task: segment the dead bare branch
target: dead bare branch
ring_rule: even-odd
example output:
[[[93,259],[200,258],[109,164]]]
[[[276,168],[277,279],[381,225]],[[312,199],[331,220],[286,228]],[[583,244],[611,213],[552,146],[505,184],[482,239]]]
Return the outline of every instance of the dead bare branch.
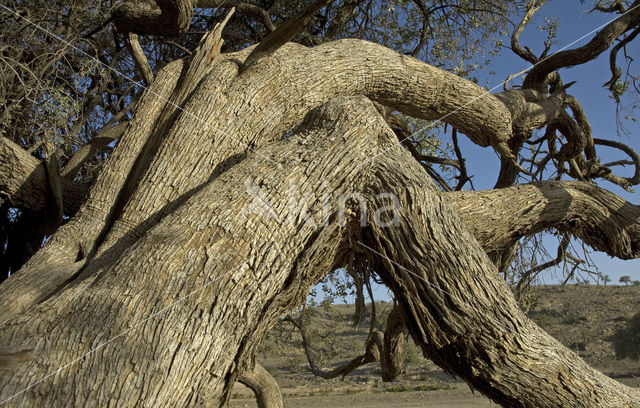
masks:
[[[334,0],[319,0],[306,7],[302,12],[280,25],[257,45],[245,60],[240,69],[240,72],[244,72],[251,66],[262,59],[272,54],[283,45],[305,29],[313,20],[315,13]]]
[[[640,22],[640,0],[636,0],[629,8],[629,10],[613,21],[600,31],[585,45],[574,49],[562,51],[554,54],[538,62],[526,76],[523,83],[523,88],[535,89],[540,87],[544,82],[547,75],[552,72],[564,67],[579,65],[595,59],[598,55],[607,50],[614,41],[627,30],[635,28]]]

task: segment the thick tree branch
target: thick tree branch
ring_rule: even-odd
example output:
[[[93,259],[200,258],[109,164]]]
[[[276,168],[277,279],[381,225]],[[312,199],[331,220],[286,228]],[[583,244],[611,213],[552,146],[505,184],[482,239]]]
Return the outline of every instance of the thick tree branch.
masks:
[[[536,129],[539,129],[545,126],[559,115],[562,110],[564,99],[564,94],[563,90],[555,92],[548,96],[543,96],[539,92],[528,89],[512,89],[494,95],[502,101],[511,113],[512,121],[512,126],[515,132],[522,134],[527,134]]]
[[[487,253],[499,252],[521,238],[549,229],[572,234],[594,248],[616,257],[624,259],[640,257],[640,208],[611,193],[590,183],[563,181],[546,181],[516,186],[504,189],[473,192],[468,191],[446,193],[449,200],[459,211],[463,219]]]
[[[579,407],[599,405],[613,407],[640,407],[638,390],[623,386],[591,368],[572,352],[536,326],[520,310],[509,288],[479,246],[461,251],[460,242],[479,242],[459,225],[471,225],[448,207],[449,198],[459,193],[442,193],[439,198],[433,197],[434,186],[427,187],[425,178],[420,176],[417,164],[401,160],[399,148],[389,153],[386,159],[395,164],[397,171],[385,172],[388,164],[380,164],[380,180],[372,180],[370,187],[373,192],[390,191],[390,186],[402,186],[398,192],[406,206],[393,228],[384,228],[371,221],[358,243],[363,251],[377,257],[376,272],[393,291],[404,312],[408,330],[425,355],[445,370],[458,375],[500,405],[511,407]],[[512,208],[506,208],[485,221],[487,225],[499,222]],[[532,209],[522,197],[504,197]],[[371,207],[378,208],[385,201],[372,198]],[[453,229],[457,230],[455,242],[448,240]],[[482,207],[491,206],[493,200],[484,200]],[[476,205],[481,207],[482,198],[476,195]],[[436,219],[439,225],[430,222]],[[408,231],[407,236],[399,231]]]
[[[6,138],[0,136],[0,194],[9,201],[11,205],[31,212],[45,211],[49,203],[50,192],[48,187],[50,183],[48,173],[43,162],[36,159],[19,146]],[[60,181],[61,197],[63,204],[64,215],[74,215],[86,198],[89,186],[85,183],[77,183],[62,177]]]
[[[194,4],[193,0],[154,0],[155,4],[146,2],[136,1],[127,1],[123,2],[114,10],[113,15],[114,23],[117,29],[122,33],[132,33],[140,35],[154,35],[170,37],[176,37],[186,32],[191,22]]]
[[[292,136],[266,145],[216,178],[202,184],[149,231],[132,242],[123,239],[89,262],[78,279],[73,279],[39,305],[2,324],[0,343],[21,347],[38,335],[31,363],[1,376],[0,393],[7,398],[32,383],[30,378],[44,378],[50,367],[61,367],[81,360],[82,370],[65,370],[63,375],[74,388],[58,387],[52,378],[37,384],[19,397],[23,406],[67,406],[79,403],[75,390],[103,380],[107,388],[121,390],[113,402],[111,394],[93,391],[94,403],[135,405],[135,401],[150,401],[163,406],[186,406],[206,390],[208,397],[221,393],[228,379],[244,369],[242,355],[251,355],[257,341],[287,311],[302,303],[311,286],[351,255],[348,244],[359,238],[372,245],[364,248],[374,262],[375,269],[395,293],[404,312],[407,328],[425,355],[505,406],[580,407],[597,400],[604,407],[638,406],[638,391],[620,384],[597,372],[527,319],[515,303],[508,288],[452,206],[404,149],[392,149],[369,166],[366,159],[394,145],[396,137],[369,102],[360,97],[334,100],[310,112]],[[244,211],[253,201],[243,185],[234,181],[258,176],[272,199],[289,188],[292,174],[300,175],[302,195],[315,191],[327,180],[332,198],[363,191],[369,209],[385,208],[389,201],[379,193],[393,193],[400,201],[397,223],[391,229],[374,220],[373,211],[367,211],[368,225],[361,228],[355,203],[346,222],[338,221],[338,210],[331,210],[329,225],[305,221],[294,226],[276,221],[289,210],[277,204],[276,218]],[[121,326],[145,322],[89,358],[82,358],[104,342],[123,332]],[[159,384],[149,380],[149,371],[139,369],[152,360],[165,380]],[[307,208],[309,217],[319,217],[324,209],[317,199]],[[208,135],[206,143],[192,145],[224,156]],[[144,183],[140,186],[158,192],[159,184]],[[228,111],[230,103],[226,100],[214,112]],[[148,319],[159,311],[166,312],[162,319]],[[183,301],[164,306],[175,298]],[[77,261],[63,266],[72,269]],[[211,175],[211,162],[205,164]]]
[[[509,112],[503,103],[480,87],[455,75],[394,52],[382,46],[359,40],[340,40],[310,49],[290,43],[277,51],[273,64],[267,64],[259,71],[238,76],[238,62],[243,60],[250,50],[222,56],[201,82],[176,85],[183,71],[183,61],[177,61],[162,69],[148,92],[143,93],[135,117],[96,180],[83,211],[67,224],[23,267],[22,272],[0,286],[0,310],[11,310],[7,318],[29,307],[69,279],[72,268],[51,269],[51,263],[63,263],[94,256],[99,246],[105,250],[121,240],[130,240],[144,233],[165,215],[166,205],[188,195],[212,178],[212,169],[222,169],[247,152],[247,146],[258,147],[278,139],[302,120],[309,110],[323,102],[339,96],[363,95],[412,116],[428,119],[443,119],[468,136],[473,142],[482,146],[505,146],[512,133]],[[158,185],[156,180],[167,176],[167,163],[180,163],[171,173],[172,181]],[[177,113],[175,106],[183,106],[184,95],[190,95],[189,102],[184,105],[185,112],[200,112],[196,121],[192,115]],[[185,147],[203,143],[209,147],[195,154]],[[143,209],[128,207],[138,202],[148,203]],[[267,89],[270,98],[259,97]],[[143,188],[150,183],[155,186],[153,190]],[[193,89],[192,94],[184,94],[186,89]],[[17,290],[26,286],[28,291]]]
[[[120,138],[125,131],[128,124],[128,122],[122,122],[118,124],[102,130],[86,144],[80,147],[66,163],[61,172],[62,178],[73,179],[84,164],[88,160],[96,154],[102,151],[112,142]]]

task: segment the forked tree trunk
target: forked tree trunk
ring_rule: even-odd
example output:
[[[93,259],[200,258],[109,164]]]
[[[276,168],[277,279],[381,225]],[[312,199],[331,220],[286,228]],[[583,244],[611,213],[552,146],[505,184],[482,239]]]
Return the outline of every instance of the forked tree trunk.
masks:
[[[528,320],[519,310],[509,290],[446,196],[437,190],[417,163],[401,148],[395,147],[395,137],[369,98],[417,116],[433,118],[462,107],[467,99],[483,94],[481,87],[364,41],[340,41],[309,50],[293,44],[254,64],[238,76],[238,68],[249,51],[224,56],[200,77],[185,84],[178,78],[194,68],[178,62],[164,68],[140,103],[138,111],[90,193],[87,203],[16,276],[0,286],[0,347],[29,352],[34,360],[0,370],[0,400],[10,406],[206,406],[226,403],[233,381],[253,382],[255,350],[267,331],[287,312],[302,303],[311,286],[357,253],[370,259],[401,304],[410,333],[428,357],[505,407],[639,407],[639,393],[598,373]],[[447,118],[477,143],[500,148],[509,137],[509,111],[495,98],[464,107]],[[188,95],[175,91],[176,84],[196,89]],[[482,242],[482,230],[473,232]],[[257,150],[247,154],[246,144]]]

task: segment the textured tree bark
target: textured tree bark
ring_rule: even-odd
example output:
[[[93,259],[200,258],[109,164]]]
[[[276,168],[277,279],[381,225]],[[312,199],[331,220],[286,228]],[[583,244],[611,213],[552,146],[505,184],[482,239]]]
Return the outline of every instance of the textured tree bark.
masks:
[[[357,40],[342,40],[310,49],[289,43],[273,55],[255,64],[253,70],[238,77],[238,68],[251,49],[223,56],[198,83],[190,82],[184,85],[195,88],[192,93],[185,93],[176,85],[183,66],[182,61],[176,61],[159,73],[150,91],[144,95],[136,116],[123,136],[124,146],[117,148],[90,192],[87,202],[76,218],[64,226],[48,245],[31,259],[17,278],[0,287],[0,308],[1,320],[18,314],[62,285],[81,269],[82,263],[96,251],[104,251],[119,241],[134,242],[173,208],[170,203],[182,202],[200,186],[242,158],[248,145],[256,147],[275,140],[297,125],[308,111],[333,97],[363,94],[372,99],[414,116],[433,119],[447,115],[445,119],[482,146],[499,146],[511,136],[509,112],[501,102],[473,83],[375,44]],[[71,268],[49,266],[69,263],[78,263]]]
[[[283,408],[284,406],[279,386],[273,377],[259,364],[255,364],[254,370],[241,372],[238,376],[238,381],[242,383],[254,391],[256,398],[258,408]]]
[[[40,212],[45,210],[49,204],[50,198],[47,179],[47,173],[43,162],[39,161],[9,139],[2,137],[0,141],[0,195],[13,205],[27,211],[34,212]],[[64,206],[64,214],[69,215],[74,215],[85,200],[89,188],[89,184],[76,182],[62,177],[62,190]]]
[[[383,130],[384,122],[370,115],[376,108],[359,100],[348,100],[332,104],[310,115],[299,135],[260,150],[272,162],[253,155],[201,189],[133,246],[119,245],[90,262],[81,279],[3,327],[0,344],[32,345],[34,361],[2,376],[0,395],[5,399],[65,364],[74,363],[69,368],[15,397],[11,403],[33,406],[74,406],[90,396],[93,404],[134,406],[140,403],[161,406],[196,406],[203,401],[226,400],[224,388],[235,381],[238,373],[250,368],[246,357],[252,355],[260,339],[282,314],[301,302],[312,285],[333,268],[344,247],[342,237],[350,225],[339,220],[336,207],[324,215],[321,200],[312,201],[306,211],[310,219],[294,217],[290,222],[288,205],[279,201],[278,193],[288,190],[291,175],[298,175],[300,194],[310,194],[328,178],[327,194],[337,203],[337,193],[348,194],[356,192],[363,169],[355,170],[357,164],[374,154],[378,147],[370,138]],[[244,180],[255,180],[273,202],[276,218],[256,215],[255,198],[246,193]],[[97,382],[102,385],[98,394],[89,392]],[[320,223],[325,215],[329,225]],[[149,321],[144,319],[162,313]]]
[[[594,248],[621,259],[630,259],[640,257],[640,207],[631,203],[608,191],[589,183],[565,181],[546,181],[500,189],[474,192],[465,191],[447,193],[448,200],[459,212],[472,233],[488,254],[500,252],[521,238],[552,228],[560,232],[569,232]]]
[[[371,221],[358,242],[365,254],[373,254],[378,262],[377,271],[403,307],[409,332],[427,357],[446,370],[464,379],[473,387],[504,407],[640,407],[640,391],[620,384],[591,368],[581,359],[539,328],[519,310],[509,288],[471,234],[463,226],[462,219],[446,200],[446,194],[439,194],[433,185],[419,175],[417,163],[403,160],[399,152],[394,150],[374,171],[376,175],[366,187],[375,193],[392,191],[396,185],[402,210],[395,228],[381,228]],[[376,196],[370,207],[379,208],[385,203]],[[393,163],[393,170],[387,163]]]
[[[405,337],[404,333],[406,328],[402,308],[395,304],[387,319],[385,331],[383,338],[383,346],[381,352],[381,374],[383,381],[393,381],[403,372],[403,353]]]
[[[86,203],[17,274],[0,286],[0,347],[29,351],[34,359],[0,371],[0,401],[12,406],[114,406],[197,406],[228,401],[231,383],[254,370],[252,357],[264,333],[284,314],[301,303],[312,285],[358,252],[374,260],[380,274],[399,299],[410,334],[431,359],[505,407],[638,407],[638,393],[598,373],[528,320],[518,308],[510,292],[455,209],[405,150],[396,147],[396,138],[370,100],[374,100],[418,117],[435,118],[451,112],[447,119],[479,145],[498,147],[511,137],[510,113],[502,102],[490,96],[468,105],[468,99],[485,95],[483,89],[452,75],[363,41],[345,40],[311,49],[289,44],[238,76],[238,69],[251,50],[224,56],[191,81],[182,81],[194,67],[177,61],[159,72],[149,92],[144,95],[131,122],[90,192]],[[375,218],[398,213],[397,223],[384,227]],[[394,193],[400,206],[389,212],[389,197],[378,193]],[[344,207],[327,205],[350,195]],[[362,227],[359,212],[364,209],[368,226]],[[290,203],[300,200],[307,203],[304,211]]]
[[[87,256],[90,253],[112,217],[112,210],[118,199],[118,193],[125,183],[130,172],[147,141],[176,83],[182,67],[182,61],[175,61],[158,74],[157,82],[142,97],[136,115],[122,137],[121,141],[104,167],[92,187],[84,205],[73,218],[58,231],[25,265],[18,274],[14,275],[0,286],[0,320],[8,320],[50,295],[74,275],[82,267]]]

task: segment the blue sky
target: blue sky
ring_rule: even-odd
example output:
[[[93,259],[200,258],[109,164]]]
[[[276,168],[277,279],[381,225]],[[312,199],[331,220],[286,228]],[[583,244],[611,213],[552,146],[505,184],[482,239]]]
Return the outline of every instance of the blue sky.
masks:
[[[583,65],[561,70],[560,73],[565,83],[577,81],[568,91],[581,102],[593,129],[594,137],[618,140],[640,152],[640,124],[628,120],[623,123],[629,133],[619,136],[616,126],[616,107],[607,90],[602,86],[611,76],[609,69],[609,53],[605,52],[598,59]],[[596,12],[588,13],[580,7],[579,1],[556,0],[548,2],[527,27],[521,37],[521,44],[530,46],[537,55],[542,51],[544,36],[537,28],[552,12],[560,21],[556,43],[552,48],[551,53],[565,47],[581,37],[611,20],[613,16]],[[468,156],[468,165],[473,176],[475,189],[485,189],[492,188],[498,171],[499,163],[494,152],[475,146],[464,139],[461,147],[464,154]],[[609,274],[615,284],[621,275],[629,275],[634,280],[640,280],[640,260],[624,261],[612,258],[602,252],[593,252],[593,260],[604,274]],[[516,56],[509,50],[504,50],[488,68],[497,73],[489,79],[490,88],[500,84],[508,75],[519,72],[529,67],[529,63]],[[636,193],[627,193],[622,189],[608,182],[601,182],[601,186],[622,196],[634,204],[640,203],[640,185],[635,189]],[[602,147],[598,153],[603,162],[613,158],[623,159],[625,155]],[[629,56],[640,56],[640,46],[636,40],[627,47]],[[558,282],[557,271],[545,274],[544,280],[549,283]],[[575,48],[587,43],[594,35],[590,34],[583,40],[568,47]],[[625,175],[631,175],[632,168],[617,170]],[[632,66],[632,72],[640,73],[639,62]],[[618,60],[619,65],[626,63],[620,54]],[[555,255],[555,246],[550,246],[549,251]],[[494,92],[500,92],[502,86]]]

